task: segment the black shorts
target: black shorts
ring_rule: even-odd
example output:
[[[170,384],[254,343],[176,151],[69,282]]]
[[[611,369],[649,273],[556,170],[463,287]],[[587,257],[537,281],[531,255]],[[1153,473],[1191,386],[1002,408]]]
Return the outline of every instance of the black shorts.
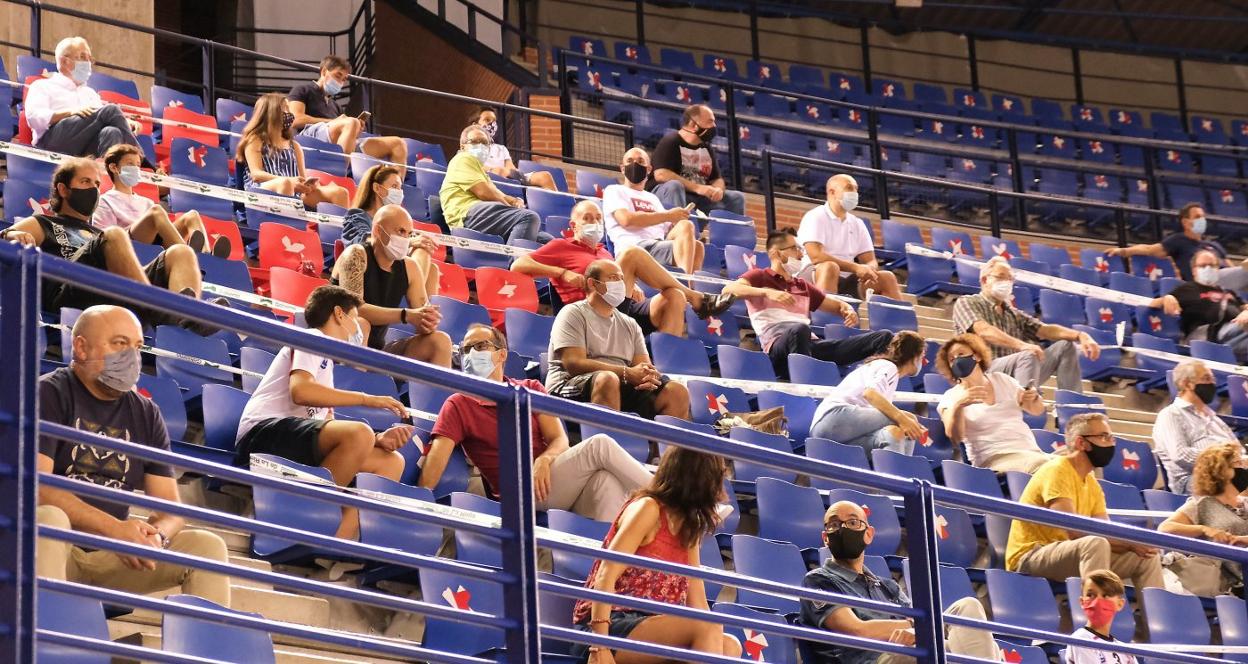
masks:
[[[270,418],[257,422],[237,443],[234,464],[240,467],[249,467],[251,453],[272,454],[304,465],[319,466],[322,460],[318,450],[319,436],[328,420],[299,417],[287,417],[283,418]]]
[[[54,312],[63,307],[81,309],[100,304],[114,304],[133,309],[135,306],[65,283],[48,281],[44,295],[44,309]],[[107,271],[107,262],[105,252],[106,238],[102,233],[86,243],[72,259],[74,263]],[[168,288],[169,281],[164,252],[162,252],[145,267],[144,272],[151,285],[164,289]]]
[[[670,381],[667,377],[663,375],[659,388],[651,391],[641,391],[621,380],[620,408],[621,412],[632,412],[646,419],[654,419],[656,412],[655,404],[659,394]],[[573,377],[549,390],[550,394],[580,402],[587,403],[591,402],[593,378],[600,372],[591,372]]]
[[[627,297],[616,309],[620,312],[636,321],[641,328],[644,337],[658,330],[651,318],[650,310],[651,302],[649,298],[644,299],[640,302],[635,301],[631,297]]]
[[[859,294],[859,279],[857,275],[852,273],[848,274],[842,272],[839,277],[837,293],[841,295],[858,298]]]
[[[623,611],[613,610],[610,615],[611,622],[608,628],[608,636],[620,638],[627,638],[638,625],[645,620],[656,615],[639,611]],[[573,657],[579,658],[583,662],[588,660],[590,645],[581,643],[572,643],[569,654]],[[583,631],[591,631],[590,626],[588,622],[575,624],[574,628]]]

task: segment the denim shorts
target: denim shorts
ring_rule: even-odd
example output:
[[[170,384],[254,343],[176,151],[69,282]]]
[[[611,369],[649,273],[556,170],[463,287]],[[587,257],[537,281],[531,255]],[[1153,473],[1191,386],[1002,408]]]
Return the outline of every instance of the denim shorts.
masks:
[[[622,638],[627,638],[638,625],[645,620],[656,615],[639,611],[623,611],[613,610],[610,615],[611,622],[608,629],[608,636]],[[588,660],[590,645],[581,643],[571,644],[570,654],[584,662]],[[576,629],[583,631],[592,631],[587,621],[572,626]]]

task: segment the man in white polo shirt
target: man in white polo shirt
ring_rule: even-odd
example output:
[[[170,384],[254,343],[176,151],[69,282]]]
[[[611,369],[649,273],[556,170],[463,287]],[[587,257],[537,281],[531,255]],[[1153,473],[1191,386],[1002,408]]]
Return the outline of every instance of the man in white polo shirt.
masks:
[[[839,174],[828,178],[826,185],[827,203],[807,212],[800,223],[797,239],[805,251],[804,265],[813,267],[813,281],[822,291],[850,296],[863,297],[868,289],[890,298],[901,299],[901,292],[895,275],[889,271],[880,269],[869,232],[864,221],[851,213],[858,203],[858,187],[854,178],[846,174]]]
[[[702,268],[705,247],[697,238],[697,228],[689,218],[689,210],[685,208],[666,209],[657,196],[644,188],[651,171],[650,157],[643,148],[635,147],[628,150],[624,155],[620,169],[626,180],[626,184],[610,185],[603,190],[603,208],[607,223],[607,232],[617,256],[627,247],[636,245],[646,250],[661,264],[676,267],[690,274]]]

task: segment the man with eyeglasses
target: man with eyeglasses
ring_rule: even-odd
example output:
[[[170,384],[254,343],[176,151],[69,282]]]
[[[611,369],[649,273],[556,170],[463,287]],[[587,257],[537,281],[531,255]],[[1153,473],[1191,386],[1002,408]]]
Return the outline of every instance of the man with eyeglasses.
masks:
[[[536,212],[526,209],[524,199],[504,194],[491,180],[483,167],[488,158],[492,140],[480,126],[472,125],[461,131],[459,152],[450,160],[439,194],[439,202],[447,225],[451,228],[464,228],[503,237],[508,244],[513,244],[518,240],[537,241],[545,244],[552,237],[541,231],[542,220]]]
[[[745,198],[742,192],[727,189],[711,145],[716,133],[716,122],[714,112],[706,105],[698,104],[687,107],[682,115],[681,128],[664,136],[653,151],[653,172],[647,188],[656,195],[666,209],[683,208],[690,202],[705,214],[720,208],[743,216],[745,208]]]
[[[875,531],[862,507],[850,501],[838,501],[825,512],[823,539],[831,555],[823,565],[807,573],[802,582],[803,587],[909,607],[911,600],[892,577],[878,577],[864,564],[866,549],[874,539]],[[801,599],[800,621],[803,625],[843,634],[909,646],[915,643],[913,619],[883,611],[850,607],[832,602]],[[915,658],[816,642],[807,642],[814,656],[813,664],[911,664]],[[951,653],[995,661],[1000,660],[1000,652],[991,633],[967,627],[949,626],[946,635],[946,648]],[[984,608],[975,597],[964,597],[952,603],[944,612],[948,615],[978,620],[986,620]]]
[[[689,394],[685,386],[662,375],[651,362],[638,322],[616,309],[627,295],[623,272],[614,261],[598,260],[589,265],[585,270],[586,299],[562,308],[554,321],[549,346],[549,370],[545,385],[551,394],[576,401],[592,403],[616,410],[634,413],[649,420],[660,414],[689,419]]]
[[[1136,589],[1164,586],[1157,550],[1149,546],[1087,534],[1076,530],[1014,519],[1011,526],[1006,553],[1006,570],[1062,581],[1070,577],[1084,577],[1093,570],[1110,569],[1123,578],[1132,580]],[[1103,413],[1091,412],[1072,416],[1065,425],[1066,453],[1057,455],[1038,469],[1031,478],[1019,500],[1023,504],[1108,521],[1105,495],[1093,471],[1108,465],[1115,455],[1115,443],[1108,419]]]
[[[885,330],[857,334],[844,339],[815,339],[811,330],[811,312],[818,310],[843,316],[846,326],[857,327],[858,317],[852,306],[841,300],[826,296],[823,291],[797,275],[803,268],[803,252],[791,228],[769,232],[766,245],[770,266],[753,268],[724,288],[723,293],[745,299],[750,320],[764,351],[768,353],[777,377],[784,381],[789,379],[788,357],[796,353],[843,365],[853,364],[885,350],[892,338],[892,332]]]
[[[651,482],[652,474],[606,434],[593,435],[571,448],[562,422],[552,415],[533,413],[532,421],[533,487],[538,509],[565,509],[599,521],[612,521],[632,492]],[[498,411],[495,403],[464,394],[454,394],[443,404],[433,429],[430,446],[423,459],[418,486],[434,489],[440,481],[454,446],[461,446],[469,460],[479,469],[490,496],[498,499],[499,471]],[[475,324],[470,327],[461,344],[463,371],[483,379],[516,385],[540,392],[546,391],[538,380],[505,378],[503,370],[507,355],[507,340],[499,330],[483,324]]]
[[[1173,370],[1173,381],[1178,393],[1174,401],[1158,412],[1153,429],[1153,437],[1157,456],[1165,468],[1170,490],[1178,494],[1190,494],[1192,475],[1196,459],[1205,448],[1228,443],[1238,443],[1238,437],[1210,406],[1217,397],[1217,385],[1212,371],[1200,360],[1194,359],[1179,363]]]

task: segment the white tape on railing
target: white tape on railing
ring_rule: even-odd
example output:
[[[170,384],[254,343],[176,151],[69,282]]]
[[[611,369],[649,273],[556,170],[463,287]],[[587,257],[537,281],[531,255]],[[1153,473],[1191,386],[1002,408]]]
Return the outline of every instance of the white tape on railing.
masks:
[[[1030,285],[1087,297],[1092,297],[1116,303],[1133,306],[1152,306],[1152,298],[1131,294],[1060,278],[1019,269],[1013,267],[1013,272],[1017,281]],[[940,258],[959,261],[980,268],[986,262],[961,254],[938,251],[909,242],[906,246],[906,253],[933,258]]]
[[[778,391],[799,396],[822,399],[835,394],[837,388],[833,387],[779,382],[711,377],[667,373],[663,374],[672,380],[686,385],[693,380],[709,382],[726,387],[735,388],[753,394],[766,390]],[[912,403],[937,403],[941,396],[910,392],[896,392],[893,401]]]
[[[207,282],[203,282],[201,288],[204,293],[239,300],[269,308],[273,310],[294,313],[299,313],[303,311],[302,307],[263,296],[251,292],[239,290],[220,285]]]
[[[1198,359],[1210,370],[1235,374],[1241,376],[1248,377],[1248,367],[1206,359],[1195,358],[1184,355],[1151,349],[1128,346],[1102,346],[1103,349],[1119,349],[1125,352],[1176,362],[1183,362]]]

